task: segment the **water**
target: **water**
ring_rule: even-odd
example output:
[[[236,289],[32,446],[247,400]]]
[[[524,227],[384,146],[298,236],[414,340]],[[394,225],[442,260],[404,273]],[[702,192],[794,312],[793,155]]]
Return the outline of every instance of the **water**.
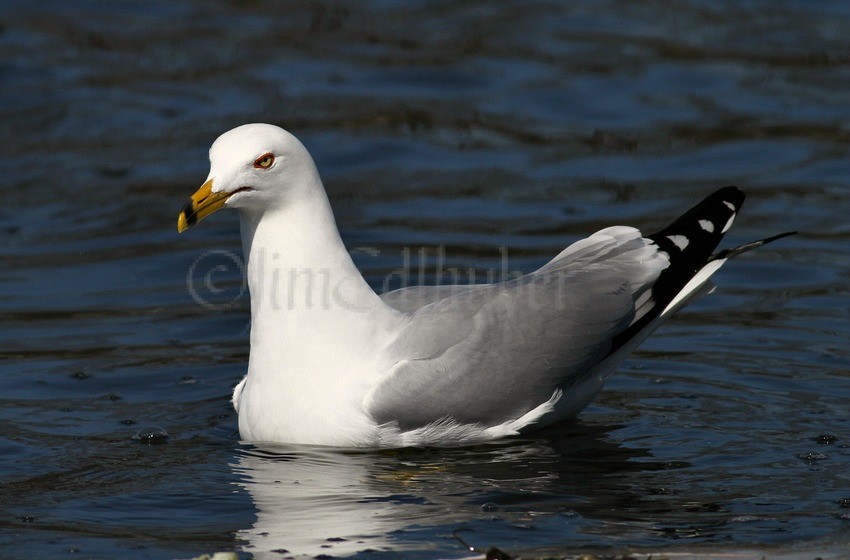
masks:
[[[210,550],[238,550],[244,557],[279,558],[290,552],[368,558],[462,556],[455,529],[473,544],[528,554],[565,553],[614,547],[719,549],[818,542],[847,545],[850,457],[849,224],[850,9],[841,1],[499,3],[479,2],[349,3],[6,1],[0,9],[0,176],[2,180],[0,271],[0,549],[4,558],[186,558]],[[750,196],[727,245],[793,228],[802,233],[733,262],[717,276],[718,292],[694,304],[649,339],[575,423],[526,438],[469,448],[369,452],[298,448],[258,449],[239,442],[229,394],[244,372],[247,355],[247,298],[240,293],[237,216],[222,212],[178,238],[174,220],[184,200],[207,176],[206,150],[218,133],[251,120],[278,123],[295,132],[311,150],[326,181],[345,239],[374,287],[398,282],[409,250],[411,273],[419,275],[419,247],[429,247],[423,279],[434,280],[437,248],[445,248],[445,267],[473,268],[479,280],[490,270],[534,268],[575,239],[614,222],[656,229],[720,185],[738,183]]]

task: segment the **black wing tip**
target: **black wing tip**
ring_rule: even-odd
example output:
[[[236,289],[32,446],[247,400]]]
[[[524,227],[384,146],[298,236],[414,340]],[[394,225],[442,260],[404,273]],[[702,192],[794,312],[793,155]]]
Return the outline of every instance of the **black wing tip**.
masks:
[[[684,261],[695,267],[708,261],[745,201],[746,195],[739,187],[730,185],[716,190],[660,231],[646,237],[653,241],[675,261]]]
[[[799,232],[795,230],[791,231],[785,232],[778,234],[760,240],[761,246],[783,238],[798,234]]]
[[[707,196],[663,229],[654,234],[645,236],[669,257],[669,266],[660,273],[657,279],[650,289],[653,307],[614,339],[611,353],[620,347],[638,333],[660,314],[699,270],[713,258],[712,254],[732,224],[746,197],[745,193],[736,186],[730,185],[717,190]]]
[[[729,185],[722,188],[718,189],[707,196],[698,204],[683,216],[687,216],[699,208],[709,208],[718,202],[725,202],[727,209],[730,205],[735,208],[728,208],[734,212],[739,212],[746,198],[746,193],[738,187],[733,185]]]
[[[625,344],[644,329],[652,320],[659,316],[668,305],[702,267],[712,260],[730,258],[750,250],[797,233],[793,231],[785,232],[764,239],[712,254],[732,224],[746,197],[745,193],[736,186],[727,186],[715,191],[659,232],[646,236],[670,257],[670,265],[661,272],[651,288],[651,298],[654,303],[653,308],[615,337],[609,355]]]
[[[710,260],[715,260],[732,258],[748,251],[789,236],[798,234],[797,230],[782,233],[735,247],[723,250],[712,256]]]
[[[735,196],[746,197],[744,191],[735,185],[728,185],[721,188],[714,192],[711,196],[723,193],[734,193]]]
[[[719,189],[707,196],[705,200],[709,200],[718,197],[725,197],[733,199],[727,201],[733,203],[739,210],[746,197],[745,192],[735,185],[730,185]]]

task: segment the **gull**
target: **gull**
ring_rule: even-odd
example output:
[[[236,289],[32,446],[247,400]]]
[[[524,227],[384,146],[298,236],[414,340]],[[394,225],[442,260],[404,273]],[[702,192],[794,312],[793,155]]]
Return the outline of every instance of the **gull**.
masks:
[[[379,295],[364,280],[342,241],[321,178],[307,149],[291,133],[270,124],[244,124],[221,135],[209,149],[210,171],[206,181],[188,200],[178,217],[179,233],[221,208],[238,210],[251,311],[250,348],[247,375],[234,389],[232,402],[237,412],[240,437],[246,441],[357,447],[443,446],[479,442],[516,435],[574,417],[592,400],[621,362],[664,321],[698,295],[714,289],[708,280],[729,258],[795,232],[789,232],[714,253],[744,201],[744,193],[734,186],[716,191],[659,232],[647,236],[630,226],[608,227],[568,246],[537,271],[501,283],[407,287]]]

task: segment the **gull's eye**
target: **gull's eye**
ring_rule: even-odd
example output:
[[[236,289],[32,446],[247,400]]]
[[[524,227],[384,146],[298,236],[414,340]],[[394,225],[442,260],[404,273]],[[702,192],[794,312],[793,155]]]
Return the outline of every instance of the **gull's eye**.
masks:
[[[263,169],[267,169],[272,166],[275,160],[274,154],[270,153],[266,153],[255,160],[253,164],[255,168]]]

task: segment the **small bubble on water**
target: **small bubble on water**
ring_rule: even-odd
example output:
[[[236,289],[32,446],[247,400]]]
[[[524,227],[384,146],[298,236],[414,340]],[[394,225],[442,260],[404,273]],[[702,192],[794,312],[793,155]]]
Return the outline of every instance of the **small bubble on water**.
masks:
[[[480,510],[486,512],[492,512],[499,511],[500,509],[498,505],[492,502],[488,502],[483,504],[482,504]]]
[[[840,507],[845,508],[850,508],[850,498],[842,498],[837,500],[836,501],[836,502]]]
[[[28,515],[20,517],[21,521],[26,523],[30,523],[35,522],[36,518],[33,516]]]
[[[84,371],[80,370],[71,374],[71,377],[78,380],[83,380],[91,378],[91,377],[92,376]]]
[[[823,445],[830,445],[835,443],[838,439],[835,435],[831,434],[823,434],[812,438],[817,443]]]
[[[164,429],[156,426],[151,426],[140,429],[132,438],[135,441],[149,445],[163,444],[167,442],[170,437]]]

